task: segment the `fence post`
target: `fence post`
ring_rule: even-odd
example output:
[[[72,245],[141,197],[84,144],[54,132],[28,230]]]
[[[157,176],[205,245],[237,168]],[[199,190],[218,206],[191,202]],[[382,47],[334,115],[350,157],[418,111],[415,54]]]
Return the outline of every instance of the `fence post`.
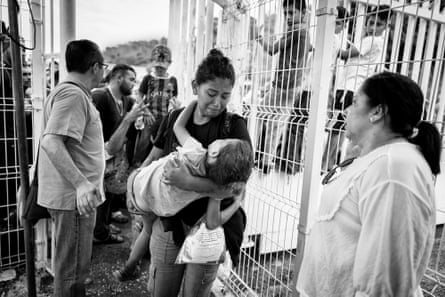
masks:
[[[43,56],[44,58],[43,48],[44,44],[43,35],[43,21],[41,0],[33,0],[31,4],[31,8],[34,16],[35,22],[36,37],[35,42],[35,48],[32,52],[32,99],[33,124],[34,150],[34,158],[38,148],[39,140],[42,130],[43,104],[46,88],[44,76],[45,70]],[[35,229],[36,253],[36,264],[37,268],[43,267],[46,261],[47,254],[46,241],[46,220],[40,220]]]
[[[321,189],[320,179],[321,161],[320,157],[323,153],[324,135],[324,131],[329,90],[330,86],[333,43],[336,10],[335,9],[335,1],[325,0],[319,0],[316,12],[316,34],[314,62],[312,72],[312,95],[307,133],[307,139],[304,160],[304,166],[302,191],[298,229],[297,248],[294,269],[294,275],[292,287],[293,292],[293,296],[299,296],[296,287],[299,272],[303,257],[308,223],[308,219],[310,210],[318,199]]]
[[[66,47],[68,43],[76,38],[76,1],[66,0],[60,0],[60,47],[59,75],[59,80],[62,81],[67,74],[65,56]]]
[[[170,67],[169,73],[175,76],[179,73],[178,69],[180,68],[179,59],[180,55],[179,53],[180,49],[179,48],[180,26],[181,4],[181,0],[170,0],[169,5],[169,18],[168,37],[167,42],[168,40],[168,46],[172,53],[172,63]]]

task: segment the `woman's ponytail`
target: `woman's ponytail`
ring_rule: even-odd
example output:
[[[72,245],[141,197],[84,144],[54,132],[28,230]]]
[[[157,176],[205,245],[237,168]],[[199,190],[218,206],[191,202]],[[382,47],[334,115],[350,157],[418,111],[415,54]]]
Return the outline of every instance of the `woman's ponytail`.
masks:
[[[436,175],[440,173],[440,163],[442,146],[441,142],[441,138],[438,129],[434,125],[430,123],[425,121],[421,121],[414,130],[413,136],[407,139],[412,143],[418,146],[420,150],[427,162],[431,169],[433,174]]]

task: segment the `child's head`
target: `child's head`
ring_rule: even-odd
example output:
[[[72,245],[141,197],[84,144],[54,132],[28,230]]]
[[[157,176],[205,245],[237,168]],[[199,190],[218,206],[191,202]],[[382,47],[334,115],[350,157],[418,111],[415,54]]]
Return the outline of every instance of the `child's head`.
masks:
[[[206,163],[209,178],[217,184],[222,185],[226,185],[233,182],[247,182],[252,170],[254,162],[252,149],[250,144],[246,141],[238,139],[219,139],[214,141],[209,145]]]
[[[343,29],[347,26],[349,14],[345,8],[341,6],[337,6],[337,13],[335,29],[335,34],[338,34],[343,31]]]
[[[380,36],[386,28],[387,25],[389,21],[390,15],[390,7],[387,5],[380,5],[371,10],[371,11],[366,21],[366,29],[365,27],[366,32],[365,32],[367,36],[371,35]]]
[[[288,28],[292,28],[295,25],[299,24],[303,22],[304,15],[306,11],[306,4],[305,0],[283,0],[283,10],[286,21]]]
[[[170,65],[172,61],[171,56],[171,51],[166,45],[160,44],[156,46],[155,46],[152,51],[150,60],[155,70],[155,72],[165,73],[165,72]]]

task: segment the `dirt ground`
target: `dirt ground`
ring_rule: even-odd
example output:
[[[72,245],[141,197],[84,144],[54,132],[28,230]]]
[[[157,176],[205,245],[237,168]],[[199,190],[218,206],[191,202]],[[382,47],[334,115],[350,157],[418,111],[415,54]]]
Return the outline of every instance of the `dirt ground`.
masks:
[[[118,296],[127,297],[150,296],[146,288],[148,277],[148,261],[144,260],[141,266],[142,276],[137,280],[120,283],[113,278],[112,272],[123,265],[128,256],[129,252],[131,233],[130,223],[125,224],[115,224],[123,230],[122,234],[126,240],[123,244],[101,245],[95,245],[93,251],[92,266],[90,276],[93,280],[92,284],[87,286],[87,292],[88,296]],[[442,234],[443,228],[441,225],[436,231],[436,238],[432,255],[430,262],[430,268],[440,271],[441,275],[433,274],[427,272],[434,281],[425,277],[422,281],[422,287],[432,294],[425,294],[425,296],[441,296],[445,297],[445,286],[441,285],[437,286],[436,280],[445,284],[445,279],[441,276],[445,274],[445,259],[443,255],[445,248],[445,234]],[[245,267],[242,269],[253,270],[249,273],[245,272],[241,275],[250,275],[249,279],[243,280],[260,296],[275,296],[273,297],[285,296],[287,290],[277,285],[254,265],[251,267]],[[18,277],[14,280],[0,283],[0,297],[27,297],[25,281],[24,266],[16,269]],[[52,296],[52,278],[47,272],[39,272],[38,283],[38,297]],[[273,268],[277,265],[281,266],[291,267],[286,259],[278,261],[273,257],[269,257],[269,264],[265,264],[265,267]],[[288,285],[291,284],[292,272],[289,279],[279,278]],[[436,267],[435,266],[436,260],[439,255],[442,256]],[[443,246],[439,246],[442,238]],[[288,275],[287,270],[282,273]]]
[[[112,271],[116,270],[122,266],[130,253],[131,229],[131,223],[125,224],[114,224],[122,229],[121,235],[125,238],[125,242],[121,244],[99,245],[93,245],[93,251],[92,264],[90,276],[93,281],[87,288],[87,296],[105,296],[109,297],[116,296],[127,297],[150,296],[147,290],[148,270],[149,262],[144,259],[141,266],[141,277],[137,280],[121,283],[115,280],[112,275]],[[24,266],[16,269],[18,277],[12,281],[0,283],[0,297],[26,297],[26,281],[24,273]],[[52,296],[53,289],[52,284],[53,278],[47,273],[39,270],[37,279],[38,297]]]

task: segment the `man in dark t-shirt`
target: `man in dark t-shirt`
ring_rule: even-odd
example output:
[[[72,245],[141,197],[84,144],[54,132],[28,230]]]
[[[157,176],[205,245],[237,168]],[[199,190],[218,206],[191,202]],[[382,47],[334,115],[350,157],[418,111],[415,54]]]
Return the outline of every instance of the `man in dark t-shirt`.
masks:
[[[125,144],[127,139],[129,127],[132,126],[136,118],[142,114],[138,105],[134,106],[134,101],[130,96],[136,80],[136,74],[133,68],[124,64],[117,64],[110,72],[110,80],[108,86],[99,89],[95,89],[92,93],[93,102],[99,112],[102,123],[103,132],[107,157],[107,166],[104,180],[106,201],[97,209],[96,224],[94,232],[94,242],[98,244],[103,243],[118,243],[123,241],[122,237],[111,233],[119,231],[110,224],[111,216],[111,203],[126,193],[126,178],[129,168],[129,164],[125,150]]]

